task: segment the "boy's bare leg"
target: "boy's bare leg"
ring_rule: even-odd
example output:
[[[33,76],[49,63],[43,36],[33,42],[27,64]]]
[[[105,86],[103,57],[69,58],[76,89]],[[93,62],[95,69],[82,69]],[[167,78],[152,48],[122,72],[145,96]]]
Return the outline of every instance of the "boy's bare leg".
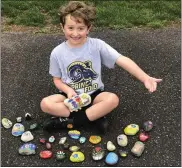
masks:
[[[67,117],[71,114],[70,113],[68,109],[64,104],[64,102],[63,102],[66,98],[65,96],[58,94],[54,94],[56,95],[53,95],[43,98],[40,104],[42,111],[54,116],[63,117]]]
[[[89,108],[86,110],[86,114],[87,116],[90,121],[93,121],[104,116],[109,113],[118,106],[119,102],[119,99],[117,95],[113,93],[107,92],[103,92],[101,93],[97,96],[96,97],[93,102],[93,105]]]

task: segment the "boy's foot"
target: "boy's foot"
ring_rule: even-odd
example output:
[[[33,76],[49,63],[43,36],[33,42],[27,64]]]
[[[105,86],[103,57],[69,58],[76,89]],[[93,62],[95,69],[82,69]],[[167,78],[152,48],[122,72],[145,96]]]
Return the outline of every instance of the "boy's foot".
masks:
[[[106,117],[101,117],[103,118],[98,119],[95,121],[96,125],[96,126],[98,129],[100,133],[105,134],[108,130],[108,125],[109,127],[108,121]]]
[[[69,129],[73,128],[73,120],[69,118],[63,117],[53,117],[47,120],[43,123],[43,129],[50,132],[50,131],[54,131],[58,129],[71,128]]]

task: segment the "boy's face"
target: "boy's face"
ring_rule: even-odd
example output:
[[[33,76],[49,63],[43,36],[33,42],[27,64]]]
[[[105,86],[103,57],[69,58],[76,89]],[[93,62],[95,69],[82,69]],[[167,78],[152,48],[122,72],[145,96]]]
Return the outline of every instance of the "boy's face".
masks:
[[[77,47],[83,45],[86,40],[87,34],[89,33],[90,27],[89,29],[87,25],[85,25],[85,24],[81,18],[80,18],[78,23],[77,20],[73,17],[69,15],[67,15],[65,19],[65,23],[64,28],[62,25],[62,28],[66,38],[67,39],[69,44],[73,47]]]

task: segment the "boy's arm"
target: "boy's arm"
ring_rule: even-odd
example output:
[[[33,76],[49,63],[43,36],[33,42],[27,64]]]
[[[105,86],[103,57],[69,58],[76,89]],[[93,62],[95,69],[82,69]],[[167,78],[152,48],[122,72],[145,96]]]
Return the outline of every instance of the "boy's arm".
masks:
[[[124,56],[120,56],[116,61],[116,64],[121,67],[127,71],[132,75],[134,76],[139,80],[144,83],[145,87],[150,91],[148,92],[152,92],[156,90],[157,86],[157,82],[161,82],[162,80],[163,79],[158,79],[151,77],[147,74],[133,61],[129,58]]]
[[[72,88],[67,85],[68,84],[63,83],[61,79],[57,77],[53,77],[53,81],[56,87],[60,90],[67,94],[68,98],[72,98],[71,97],[76,95],[76,93]]]

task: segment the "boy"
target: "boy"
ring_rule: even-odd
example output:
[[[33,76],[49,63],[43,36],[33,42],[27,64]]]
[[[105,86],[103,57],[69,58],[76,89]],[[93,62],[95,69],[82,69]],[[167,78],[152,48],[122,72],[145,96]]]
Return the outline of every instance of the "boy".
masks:
[[[87,5],[83,2],[75,1],[70,1],[67,6],[61,8],[60,16],[61,26],[67,40],[56,47],[53,50],[50,57],[50,63],[49,72],[53,77],[53,81],[56,87],[60,90],[61,94],[57,94],[46,97],[41,102],[41,109],[45,112],[57,117],[52,118],[44,123],[44,129],[49,131],[50,130],[65,128],[69,126],[74,127],[84,126],[90,123],[95,123],[98,129],[104,134],[107,130],[108,124],[105,116],[118,106],[119,100],[118,96],[116,94],[104,91],[104,85],[101,79],[101,64],[103,64],[109,68],[114,68],[115,63],[133,75],[144,84],[144,85],[150,92],[154,92],[157,87],[157,83],[163,79],[152,78],[144,72],[130,59],[120,54],[114,49],[103,41],[99,39],[87,37],[92,26],[92,21],[94,20],[96,11],[94,7]],[[68,108],[64,104],[64,100],[81,93],[87,93],[91,96],[92,100],[91,104],[83,108],[77,112],[70,112]]]

